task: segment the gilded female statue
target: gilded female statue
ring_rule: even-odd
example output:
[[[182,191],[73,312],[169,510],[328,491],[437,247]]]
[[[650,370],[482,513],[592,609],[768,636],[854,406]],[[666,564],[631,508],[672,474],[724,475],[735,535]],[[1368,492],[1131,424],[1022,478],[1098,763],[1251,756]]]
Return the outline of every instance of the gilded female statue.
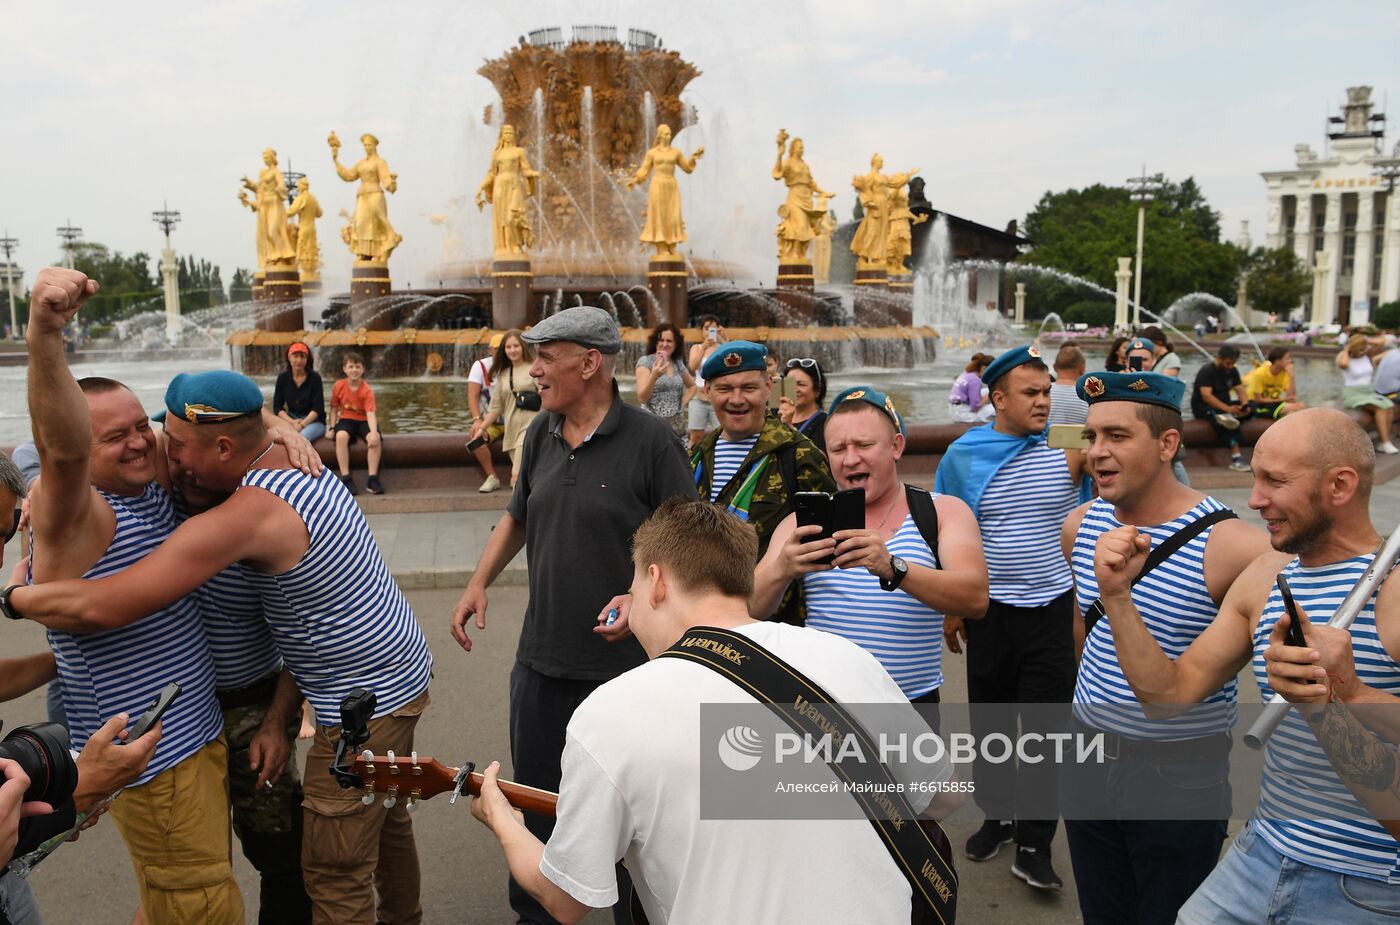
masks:
[[[493,244],[496,255],[523,254],[533,241],[533,234],[527,218],[526,198],[535,195],[538,172],[531,168],[524,148],[517,145],[515,131],[512,125],[504,124],[500,131],[487,174],[476,192],[475,202],[480,211],[487,202],[493,206]]]
[[[349,169],[340,164],[338,155],[341,144],[335,133],[331,132],[328,139],[337,173],[346,182],[360,182],[351,228],[351,249],[358,259],[376,263],[385,263],[402,240],[389,222],[385,192],[394,193],[397,188],[397,176],[390,172],[387,162],[377,154],[378,138],[368,133],[361,136],[366,156]]]
[[[781,220],[776,229],[780,261],[806,262],[809,243],[818,236],[818,224],[826,210],[813,208],[813,194],[829,197],[833,195],[817,186],[803,158],[805,147],[801,138],[793,139],[786,160],[783,156],[784,147],[789,137],[784,129],[777,136],[778,154],[772,173],[773,180],[782,180],[788,188],[787,201],[777,210]]]
[[[677,167],[688,173],[693,172],[704,152],[703,147],[697,149],[688,157],[678,149],[671,146],[672,132],[668,125],[662,124],[657,129],[653,147],[647,151],[644,161],[637,172],[626,184],[628,190],[647,179],[648,174],[652,174],[648,192],[646,219],[639,239],[656,247],[656,256],[675,255],[675,244],[687,240],[682,216],[680,195],[675,173]]]
[[[887,243],[886,268],[887,276],[900,276],[910,273],[904,261],[912,255],[912,225],[927,221],[928,215],[916,215],[910,210],[908,197],[903,183],[891,189],[888,200],[889,222],[889,235]]]
[[[310,280],[317,280],[321,263],[315,221],[323,215],[323,210],[318,201],[309,191],[309,180],[304,177],[298,180],[298,194],[287,212],[288,216],[299,216],[297,228],[296,242],[297,260],[303,279]]]
[[[886,267],[890,224],[889,193],[891,188],[906,185],[911,176],[918,172],[917,168],[901,174],[885,175],[880,172],[885,164],[882,156],[877,153],[871,159],[871,172],[853,178],[852,185],[856,190],[865,213],[851,244],[851,250],[859,257],[858,265],[861,269]]]
[[[296,250],[288,234],[285,207],[287,192],[283,176],[279,169],[275,151],[270,148],[263,151],[264,167],[259,173],[256,183],[243,176],[241,182],[246,191],[240,191],[239,200],[256,214],[256,243],[259,268],[280,264],[291,264],[295,260]],[[248,199],[247,191],[255,193],[256,201]]]

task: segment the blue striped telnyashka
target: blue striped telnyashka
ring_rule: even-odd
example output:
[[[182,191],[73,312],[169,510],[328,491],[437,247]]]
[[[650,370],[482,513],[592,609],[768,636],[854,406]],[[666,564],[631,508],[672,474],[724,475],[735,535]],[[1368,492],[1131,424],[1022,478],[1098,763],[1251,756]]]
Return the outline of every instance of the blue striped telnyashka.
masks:
[[[93,634],[71,635],[50,630],[47,637],[56,659],[63,689],[72,747],[79,749],[113,715],[125,711],[134,723],[169,682],[179,683],[182,691],[163,716],[163,737],[148,768],[134,782],[141,785],[191,755],[221,734],[222,715],[214,693],[215,677],[213,663],[200,619],[196,597],[191,594],[126,626]],[[111,545],[83,578],[99,579],[127,569],[157,548],[175,528],[173,509],[166,491],[153,482],[136,498],[100,492],[115,513],[116,525]],[[37,548],[35,555],[51,554]]]
[[[251,583],[245,567],[235,563],[213,577],[196,591],[205,633],[214,662],[217,690],[226,691],[247,686],[267,676],[281,665],[282,660],[267,623],[263,618],[261,601],[257,588]],[[177,524],[191,516],[183,500],[177,492],[173,498]]]
[[[386,715],[416,698],[428,687],[433,662],[425,638],[404,595],[391,576],[360,509],[338,478],[328,471],[314,478],[297,470],[255,469],[244,475],[242,486],[264,489],[286,502],[304,521],[311,541],[304,557],[289,571],[276,575],[245,572],[260,592],[264,613],[286,665],[317,714],[318,724],[338,726],[340,700],[354,688],[367,689],[377,695],[376,717]]]
[[[1233,678],[1206,699],[1203,706],[1169,721],[1151,721],[1144,715],[1119,663],[1109,619],[1101,617],[1088,635],[1083,650],[1074,697],[1076,715],[1088,725],[1134,738],[1179,740],[1228,731],[1234,725],[1237,681]],[[1205,584],[1205,550],[1213,525],[1201,532],[1134,586],[1132,597],[1144,623],[1166,656],[1177,659],[1214,619],[1219,610]],[[1077,598],[1081,613],[1086,612],[1100,594],[1094,571],[1094,548],[1101,534],[1122,526],[1109,502],[1097,498],[1085,513],[1071,551]],[[1182,515],[1162,525],[1138,526],[1139,532],[1150,536],[1155,547],[1194,521],[1226,506],[1209,496]]]
[[[1291,709],[1268,743],[1259,805],[1251,824],[1276,851],[1293,860],[1332,871],[1400,884],[1400,843],[1377,822],[1342,781],[1303,717]],[[1303,568],[1295,558],[1283,571],[1298,604],[1314,623],[1326,623],[1374,558],[1369,554],[1324,566]],[[1400,667],[1386,651],[1377,633],[1373,595],[1350,629],[1356,673],[1362,683],[1386,693],[1400,697]],[[1254,673],[1264,700],[1272,698],[1263,657],[1273,629],[1284,611],[1279,591],[1272,589],[1254,634]]]
[[[714,453],[714,471],[711,478],[711,496],[709,500],[713,502],[736,474],[744,461],[757,442],[758,434],[739,441],[730,441],[720,436],[716,441]]]
[[[804,598],[807,610],[806,626],[843,636],[874,655],[911,701],[942,686],[941,666],[943,614],[917,600],[901,588],[889,593],[881,589],[878,577],[861,567],[809,573],[804,576]],[[905,559],[909,564],[937,568],[937,563],[912,518],[908,514],[893,538],[886,543],[891,554]]]
[[[1070,477],[1064,450],[1051,449],[1041,442],[1029,445],[995,474],[983,492],[977,514],[989,576],[989,596],[994,602],[1021,607],[1037,607],[1050,602],[1072,587],[1072,578],[1060,544],[1060,532],[1066,518],[1079,503],[1078,489]]]

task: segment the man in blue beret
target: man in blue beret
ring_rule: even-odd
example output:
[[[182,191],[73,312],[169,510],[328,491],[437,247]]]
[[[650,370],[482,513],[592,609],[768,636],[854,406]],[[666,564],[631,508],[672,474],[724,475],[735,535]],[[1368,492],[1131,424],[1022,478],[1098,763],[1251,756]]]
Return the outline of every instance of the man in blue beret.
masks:
[[[1051,375],[1036,345],[1012,348],[994,359],[984,374],[997,415],[993,423],[972,428],[951,444],[936,470],[935,490],[964,499],[977,518],[988,567],[990,603],[984,619],[965,621],[951,615],[945,622],[945,638],[955,654],[967,646],[968,694],[970,704],[1068,703],[1074,690],[1073,580],[1060,552],[1059,537],[1065,518],[1087,495],[1082,452],[1049,448],[1045,434],[1050,407]],[[1002,845],[1014,840],[1017,847],[1012,873],[1036,889],[1057,890],[1064,884],[1051,863],[1051,844],[1058,822],[1056,771],[1053,763],[989,762],[979,757],[974,766],[977,802],[987,819],[966,844],[967,857],[978,862],[993,859]],[[1018,733],[1016,711],[972,709],[972,732],[980,738],[1001,733],[1014,739]]]
[[[391,577],[361,511],[338,478],[302,472],[265,428],[257,385],[237,373],[220,371],[175,377],[166,394],[166,440],[170,465],[196,487],[231,497],[187,521],[142,560],[99,580],[56,582],[7,592],[9,609],[64,634],[102,633],[135,624],[187,597],[227,568],[241,563],[244,582],[258,590],[264,617],[295,684],[315,708],[320,729],[306,758],[302,863],[315,921],[369,925],[377,921],[415,921],[421,918],[418,869],[411,819],[403,802],[390,809],[362,804],[357,793],[340,789],[330,772],[342,699],[357,687],[373,692],[377,700],[364,747],[378,753],[410,754],[417,720],[427,704],[432,658],[408,602]],[[296,700],[282,705],[273,725],[290,723],[296,707]],[[224,849],[227,853],[227,796],[221,789]],[[206,804],[200,822],[211,828],[219,817]],[[204,920],[192,912],[178,917],[183,921]],[[217,700],[212,719],[217,734],[219,719]]]
[[[1181,441],[1183,382],[1154,373],[1095,372],[1077,380],[1078,395],[1089,404],[1087,461],[1100,497],[1076,509],[1065,522],[1061,539],[1064,556],[1073,571],[1076,591],[1076,640],[1082,651],[1074,695],[1076,723],[1085,730],[1106,735],[1108,763],[1076,766],[1062,777],[1067,835],[1081,910],[1086,922],[1172,923],[1179,908],[1211,871],[1219,856],[1229,816],[1228,756],[1236,693],[1234,677],[1204,700],[1208,708],[1175,721],[1148,720],[1120,661],[1117,630],[1130,620],[1144,627],[1170,659],[1179,656],[1215,618],[1226,592],[1249,563],[1270,550],[1264,532],[1241,522],[1225,504],[1178,482],[1171,467]],[[1154,567],[1128,574],[1106,569],[1097,553],[1101,536],[1130,524],[1157,549],[1176,539],[1182,545]],[[1198,778],[1183,776],[1182,767],[1194,764]]]
[[[823,454],[804,434],[766,413],[772,387],[766,368],[767,348],[754,342],[737,340],[725,343],[705,360],[701,368],[705,392],[721,425],[693,448],[690,460],[699,497],[721,505],[753,526],[759,538],[759,558],[766,552],[774,528],[794,509],[795,494],[806,491],[833,491],[836,487]]]

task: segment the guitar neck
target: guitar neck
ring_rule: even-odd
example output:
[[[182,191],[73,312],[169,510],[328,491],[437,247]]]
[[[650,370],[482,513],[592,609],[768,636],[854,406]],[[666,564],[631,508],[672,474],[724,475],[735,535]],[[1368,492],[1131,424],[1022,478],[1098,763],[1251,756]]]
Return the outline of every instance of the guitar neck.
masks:
[[[544,790],[502,779],[498,779],[499,788],[509,803],[514,807],[521,810],[551,817],[556,816],[558,794]],[[477,771],[469,774],[466,789],[473,797],[478,796],[485,776]]]

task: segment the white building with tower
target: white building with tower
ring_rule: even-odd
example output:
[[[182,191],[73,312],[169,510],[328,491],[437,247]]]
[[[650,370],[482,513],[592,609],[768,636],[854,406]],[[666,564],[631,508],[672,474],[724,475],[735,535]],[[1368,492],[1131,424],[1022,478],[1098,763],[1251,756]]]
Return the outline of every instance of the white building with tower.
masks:
[[[1322,157],[1308,144],[1295,145],[1296,168],[1262,173],[1268,194],[1267,248],[1291,248],[1315,276],[1306,318],[1315,325],[1368,323],[1374,306],[1400,300],[1400,199],[1392,188],[1400,171],[1400,144],[1389,154],[1384,153],[1385,115],[1373,112],[1370,86],[1349,87],[1341,116],[1331,116]]]

